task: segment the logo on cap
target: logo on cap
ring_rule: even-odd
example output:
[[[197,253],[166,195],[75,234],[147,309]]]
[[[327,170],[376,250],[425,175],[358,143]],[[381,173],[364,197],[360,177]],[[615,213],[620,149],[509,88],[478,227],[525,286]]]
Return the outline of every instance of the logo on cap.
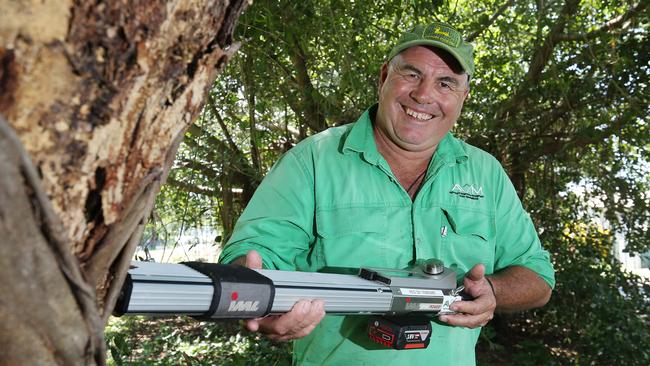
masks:
[[[424,33],[423,37],[441,42],[451,47],[458,47],[461,42],[461,37],[459,32],[450,27],[439,24],[428,26]]]

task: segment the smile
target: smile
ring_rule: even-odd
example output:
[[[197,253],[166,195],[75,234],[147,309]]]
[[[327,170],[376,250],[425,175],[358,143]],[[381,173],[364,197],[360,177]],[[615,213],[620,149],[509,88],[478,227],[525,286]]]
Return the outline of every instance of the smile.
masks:
[[[417,112],[405,106],[403,106],[403,108],[406,114],[419,120],[425,121],[426,120],[433,118],[433,116],[429,114]]]

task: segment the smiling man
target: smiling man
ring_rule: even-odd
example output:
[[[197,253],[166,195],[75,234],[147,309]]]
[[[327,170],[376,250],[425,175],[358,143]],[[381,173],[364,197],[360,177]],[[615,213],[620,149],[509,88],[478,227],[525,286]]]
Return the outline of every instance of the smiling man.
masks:
[[[475,365],[474,349],[481,327],[491,320],[495,311],[519,311],[544,305],[549,300],[554,281],[554,272],[547,252],[542,248],[530,218],[524,210],[504,170],[492,156],[455,138],[450,131],[460,116],[474,70],[472,46],[464,41],[458,31],[445,23],[433,23],[404,33],[381,66],[378,104],[370,108],[353,124],[330,129],[304,140],[281,158],[265,178],[236,225],[233,235],[221,256],[222,262],[235,262],[252,267],[315,272],[325,267],[360,267],[405,268],[419,259],[438,258],[458,272],[458,281],[474,299],[453,303],[452,308],[458,314],[442,316],[432,321],[431,343],[427,349],[400,351],[382,348],[365,337],[367,318],[360,316],[324,316],[324,303],[317,299],[306,299],[297,303],[288,314],[247,321],[248,330],[262,332],[274,340],[294,340],[294,365],[395,365],[410,364]]]

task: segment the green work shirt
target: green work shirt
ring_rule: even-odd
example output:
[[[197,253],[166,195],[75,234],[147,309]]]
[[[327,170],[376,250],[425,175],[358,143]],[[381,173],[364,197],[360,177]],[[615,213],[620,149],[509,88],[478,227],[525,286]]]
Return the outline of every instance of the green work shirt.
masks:
[[[508,177],[496,159],[484,151],[456,139],[449,133],[441,140],[430,163],[423,183],[413,202],[395,177],[386,161],[377,151],[372,126],[374,107],[362,115],[356,123],[330,129],[306,139],[285,154],[268,173],[236,224],[233,235],[221,254],[221,262],[229,262],[253,249],[261,254],[265,268],[316,272],[324,267],[361,267],[405,268],[416,259],[438,258],[457,271],[459,284],[467,270],[480,263],[485,265],[487,275],[515,264],[529,268],[554,287],[554,272],[547,252],[543,250],[529,215],[525,212]],[[366,337],[367,316],[326,316],[310,335],[294,342],[294,365],[475,365],[474,349],[480,330],[454,327],[433,320],[430,346],[426,349],[398,351],[381,347]]]

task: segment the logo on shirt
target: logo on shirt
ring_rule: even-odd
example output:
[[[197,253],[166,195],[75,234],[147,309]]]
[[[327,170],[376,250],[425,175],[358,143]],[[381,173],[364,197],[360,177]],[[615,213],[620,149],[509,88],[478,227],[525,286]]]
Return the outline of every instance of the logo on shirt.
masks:
[[[456,182],[449,193],[454,194],[460,197],[475,200],[477,200],[484,197],[483,191],[483,187],[471,184],[467,184],[461,185]]]

